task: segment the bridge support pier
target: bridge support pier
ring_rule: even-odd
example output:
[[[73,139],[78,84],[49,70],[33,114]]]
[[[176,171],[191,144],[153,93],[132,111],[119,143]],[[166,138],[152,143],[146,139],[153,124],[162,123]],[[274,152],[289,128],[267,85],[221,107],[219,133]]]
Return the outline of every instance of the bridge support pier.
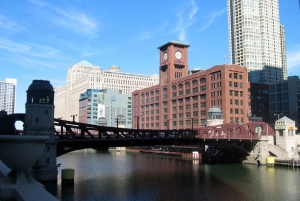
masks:
[[[250,156],[247,156],[243,163],[254,164],[256,164],[261,165],[259,164],[265,165],[266,163],[267,157],[270,156],[269,150],[270,144],[273,145],[274,143],[274,141],[273,136],[261,136],[260,140],[257,142],[253,142],[251,143],[252,147],[252,151],[250,152]]]

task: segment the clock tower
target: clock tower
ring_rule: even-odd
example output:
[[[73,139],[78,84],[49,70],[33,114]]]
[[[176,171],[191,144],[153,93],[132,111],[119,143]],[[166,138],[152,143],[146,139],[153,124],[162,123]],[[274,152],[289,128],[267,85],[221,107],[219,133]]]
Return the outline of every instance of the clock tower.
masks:
[[[173,80],[178,78],[183,77],[188,75],[188,48],[190,45],[174,41],[171,41],[157,48],[160,50],[160,69],[159,74],[160,78],[159,79],[160,85],[165,86],[169,84]]]

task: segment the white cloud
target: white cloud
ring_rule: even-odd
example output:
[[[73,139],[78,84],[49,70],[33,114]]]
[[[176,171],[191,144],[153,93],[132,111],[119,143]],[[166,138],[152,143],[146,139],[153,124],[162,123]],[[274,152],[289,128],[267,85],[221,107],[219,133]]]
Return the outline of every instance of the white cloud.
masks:
[[[189,3],[181,7],[180,10],[177,15],[177,22],[175,28],[168,34],[178,33],[178,37],[179,41],[185,42],[186,40],[186,34],[188,30],[188,29],[195,21],[195,16],[198,10],[196,3],[192,0]]]
[[[58,50],[57,50],[54,48],[48,46],[30,43],[17,43],[10,40],[2,39],[0,39],[0,48],[11,52],[20,54],[25,55],[42,58],[51,58],[56,55],[58,54]]]
[[[287,65],[289,69],[296,67],[296,66],[300,66],[300,50],[297,50],[293,52],[289,52],[287,55]]]
[[[226,12],[226,9],[223,9],[223,10],[216,12],[215,12],[211,14],[206,18],[208,18],[207,22],[197,31],[202,31],[206,29],[214,22],[217,17],[221,15],[225,12]]]
[[[0,28],[4,29],[8,31],[12,31],[17,32],[22,30],[23,28],[17,23],[6,18],[5,16],[1,15],[0,16]]]
[[[45,2],[37,0],[29,0],[30,2],[39,6],[42,7],[48,4],[45,3]]]
[[[1,59],[1,60],[5,60],[20,64],[23,66],[33,67],[42,66],[49,68],[57,68],[57,66],[46,61],[49,59],[53,61],[54,60],[56,60],[61,57],[59,55],[59,51],[54,48],[48,46],[30,43],[17,43],[13,41],[4,39],[0,39],[0,49],[4,50],[2,54],[2,56],[6,56]]]
[[[44,15],[44,17],[54,22],[54,23],[69,29],[77,33],[81,33],[89,36],[93,38],[96,37],[96,33],[98,32],[98,24],[95,19],[83,12],[78,10],[72,9],[64,9],[47,4],[41,1],[35,0],[30,0],[30,2],[35,4],[41,7],[42,10],[39,11],[39,13]]]

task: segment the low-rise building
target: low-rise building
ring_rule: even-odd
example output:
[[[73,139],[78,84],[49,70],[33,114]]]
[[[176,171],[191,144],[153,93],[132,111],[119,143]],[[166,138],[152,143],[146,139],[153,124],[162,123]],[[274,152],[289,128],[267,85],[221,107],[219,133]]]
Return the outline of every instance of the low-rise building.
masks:
[[[79,118],[79,122],[91,124],[95,124],[105,126],[131,128],[131,95],[126,94],[122,94],[122,90],[102,89],[90,89],[80,94],[79,105],[79,112],[78,110]]]

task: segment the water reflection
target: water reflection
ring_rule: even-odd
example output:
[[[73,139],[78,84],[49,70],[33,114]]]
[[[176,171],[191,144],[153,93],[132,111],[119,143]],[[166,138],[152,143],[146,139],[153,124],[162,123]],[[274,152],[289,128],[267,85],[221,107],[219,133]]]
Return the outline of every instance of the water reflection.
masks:
[[[183,160],[171,157],[143,154],[110,151],[109,152],[90,150],[75,151],[59,157],[57,162],[62,164],[60,168],[56,189],[50,191],[61,200],[156,200],[161,201],[171,200],[175,201],[190,200],[297,200],[299,196],[297,189],[299,185],[299,172],[285,167],[277,167],[267,168],[263,166],[235,164],[217,165],[204,165],[197,160]],[[73,186],[61,186],[60,170],[65,168],[71,168],[75,169],[75,182]]]

